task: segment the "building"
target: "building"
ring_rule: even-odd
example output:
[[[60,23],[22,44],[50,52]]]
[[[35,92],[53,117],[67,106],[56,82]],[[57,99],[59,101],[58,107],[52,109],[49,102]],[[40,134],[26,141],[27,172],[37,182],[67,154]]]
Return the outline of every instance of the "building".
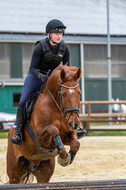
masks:
[[[36,41],[46,37],[45,28],[47,22],[54,18],[60,19],[67,27],[64,39],[69,47],[71,55],[71,65],[85,68],[84,69],[84,80],[85,100],[108,100],[107,65],[107,29],[106,0],[65,0],[61,2],[54,0],[35,0],[37,1],[29,0],[5,0],[0,2],[0,111],[12,112],[15,113],[21,92],[24,79],[28,71],[33,50]],[[126,86],[126,27],[125,23],[126,17],[126,0],[110,0],[110,28],[111,40],[112,86],[113,99],[118,98],[125,100]]]

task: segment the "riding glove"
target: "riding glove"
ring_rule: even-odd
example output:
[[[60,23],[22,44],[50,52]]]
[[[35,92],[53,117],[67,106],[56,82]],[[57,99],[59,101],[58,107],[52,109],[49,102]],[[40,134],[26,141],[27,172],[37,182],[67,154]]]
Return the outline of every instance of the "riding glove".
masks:
[[[46,83],[47,79],[48,81],[48,76],[41,73],[40,73],[38,77],[38,78],[42,80],[42,82]]]

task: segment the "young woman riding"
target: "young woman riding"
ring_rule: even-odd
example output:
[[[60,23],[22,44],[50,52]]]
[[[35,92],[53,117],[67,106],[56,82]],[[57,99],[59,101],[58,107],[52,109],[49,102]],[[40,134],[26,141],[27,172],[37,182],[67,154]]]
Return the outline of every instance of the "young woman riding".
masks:
[[[19,104],[17,111],[16,124],[16,135],[11,138],[10,142],[14,144],[21,145],[22,141],[22,135],[21,130],[23,126],[24,122],[24,112],[25,104],[31,94],[41,86],[48,80],[48,76],[47,74],[50,69],[52,71],[51,72],[58,66],[62,63],[64,65],[70,65],[69,58],[69,50],[65,43],[62,39],[63,35],[65,32],[66,27],[61,21],[57,19],[52,19],[54,20],[49,21],[47,25],[46,26],[46,33],[48,34],[48,38],[37,41],[34,49],[30,66],[27,76],[24,82],[23,88],[20,99]]]

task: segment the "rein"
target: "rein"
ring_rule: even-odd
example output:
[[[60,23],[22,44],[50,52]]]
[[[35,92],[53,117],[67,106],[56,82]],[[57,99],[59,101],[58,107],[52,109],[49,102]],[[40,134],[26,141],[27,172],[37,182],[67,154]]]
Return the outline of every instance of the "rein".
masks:
[[[74,89],[78,86],[80,85],[78,84],[72,87],[67,86],[60,83],[59,93],[58,91],[59,97],[58,95],[59,99],[59,103],[61,103],[61,109],[60,107],[56,101],[54,97],[49,89],[47,85],[46,86],[47,89],[53,100],[60,111],[63,115],[63,116],[69,120],[69,119],[73,113],[77,113],[77,114],[79,118],[79,113],[80,109],[78,107],[74,107],[67,109],[65,109],[62,98],[61,87],[64,87],[68,89]],[[69,117],[68,118],[67,113],[71,113]]]
[[[64,116],[65,117],[64,113],[63,112],[56,101],[52,94],[47,85],[46,86],[46,87],[49,93],[54,101],[56,105],[60,111]]]

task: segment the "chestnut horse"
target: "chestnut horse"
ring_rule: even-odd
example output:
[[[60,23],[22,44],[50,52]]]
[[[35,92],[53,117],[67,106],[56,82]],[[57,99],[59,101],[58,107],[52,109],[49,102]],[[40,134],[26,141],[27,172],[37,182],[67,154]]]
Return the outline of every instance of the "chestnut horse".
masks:
[[[34,107],[30,120],[30,125],[35,135],[36,140],[39,145],[38,148],[29,135],[25,126],[23,129],[23,143],[19,146],[10,143],[10,138],[14,131],[13,126],[10,130],[8,136],[7,164],[7,172],[9,179],[8,183],[11,184],[25,183],[29,181],[28,180],[29,174],[33,174],[36,178],[38,183],[48,182],[53,174],[55,166],[55,157],[58,155],[57,159],[58,163],[64,166],[71,164],[77,151],[79,150],[80,144],[77,138],[77,130],[79,126],[79,113],[80,93],[81,93],[78,82],[81,76],[81,70],[80,68],[64,66],[59,66],[54,70],[50,76],[42,93],[40,93]],[[70,145],[70,150],[68,153],[64,147],[64,145]]]

